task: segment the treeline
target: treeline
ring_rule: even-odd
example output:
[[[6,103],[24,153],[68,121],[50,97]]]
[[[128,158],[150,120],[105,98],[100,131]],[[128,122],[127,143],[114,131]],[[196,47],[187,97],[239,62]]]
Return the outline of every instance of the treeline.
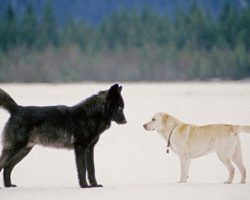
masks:
[[[45,6],[41,18],[37,17],[31,4],[26,9],[22,16],[17,16],[10,2],[0,20],[0,81],[43,81],[48,82],[94,80],[104,81],[123,80],[179,80],[220,78],[225,79],[242,79],[250,76],[250,7],[240,11],[234,9],[229,2],[225,4],[219,16],[213,16],[195,4],[187,11],[180,7],[176,8],[174,17],[170,17],[167,13],[155,13],[147,7],[141,11],[134,9],[130,10],[122,9],[103,20],[100,24],[94,26],[71,18],[64,24],[59,26],[56,21],[51,4],[48,2]]]

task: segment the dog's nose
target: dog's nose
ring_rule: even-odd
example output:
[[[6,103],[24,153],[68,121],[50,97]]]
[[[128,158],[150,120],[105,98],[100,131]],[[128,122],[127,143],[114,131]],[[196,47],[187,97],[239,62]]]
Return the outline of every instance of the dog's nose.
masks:
[[[147,129],[147,125],[145,124],[143,125],[144,129]]]

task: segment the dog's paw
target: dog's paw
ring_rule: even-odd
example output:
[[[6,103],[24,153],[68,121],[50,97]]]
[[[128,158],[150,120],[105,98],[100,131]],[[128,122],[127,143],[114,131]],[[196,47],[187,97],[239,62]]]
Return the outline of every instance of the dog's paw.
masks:
[[[179,182],[175,182],[178,183],[188,183],[185,181],[177,181]]]
[[[223,183],[225,184],[231,184],[232,182],[233,181],[228,181],[228,180]]]

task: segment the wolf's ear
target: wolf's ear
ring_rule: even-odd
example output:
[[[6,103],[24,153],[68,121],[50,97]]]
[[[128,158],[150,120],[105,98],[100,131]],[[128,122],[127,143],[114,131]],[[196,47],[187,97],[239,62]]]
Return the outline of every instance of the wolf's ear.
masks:
[[[109,90],[109,92],[112,91],[116,91],[116,93],[119,89],[119,85],[117,84],[115,84],[111,86]]]
[[[119,86],[118,90],[119,92],[120,94],[122,90],[122,86]]]
[[[119,93],[119,85],[117,84],[113,84],[115,85],[112,85],[108,91],[108,95],[113,95]]]

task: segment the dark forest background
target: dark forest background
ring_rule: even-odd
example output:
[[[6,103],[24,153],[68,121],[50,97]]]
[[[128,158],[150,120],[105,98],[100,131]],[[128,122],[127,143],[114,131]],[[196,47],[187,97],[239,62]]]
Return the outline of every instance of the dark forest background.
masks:
[[[190,1],[159,0],[153,1],[143,0],[133,1],[125,0],[119,1],[109,0],[86,0],[38,1],[26,0],[20,1],[0,0],[0,82],[65,82],[91,80],[98,81],[129,81],[150,80],[155,81],[186,80],[231,79],[236,80],[248,78],[250,74],[250,2],[245,0],[217,1],[196,0]]]

